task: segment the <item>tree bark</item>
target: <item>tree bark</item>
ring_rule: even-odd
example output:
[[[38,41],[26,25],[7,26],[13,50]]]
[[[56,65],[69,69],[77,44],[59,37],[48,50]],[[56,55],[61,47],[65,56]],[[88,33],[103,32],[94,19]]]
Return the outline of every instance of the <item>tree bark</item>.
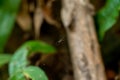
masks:
[[[99,46],[96,36],[96,31],[95,33],[94,25],[91,13],[92,13],[91,5],[88,0],[63,0],[62,2],[63,4],[61,13],[62,19],[65,29],[66,30],[68,39],[69,47],[71,55],[72,63],[73,63],[74,75],[75,80],[106,80],[103,64],[101,58]]]

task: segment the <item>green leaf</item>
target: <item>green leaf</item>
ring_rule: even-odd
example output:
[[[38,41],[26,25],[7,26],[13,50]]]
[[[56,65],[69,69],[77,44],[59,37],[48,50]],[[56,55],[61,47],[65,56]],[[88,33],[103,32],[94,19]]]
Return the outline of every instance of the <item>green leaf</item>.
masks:
[[[3,50],[8,39],[13,28],[13,27],[15,20],[16,15],[20,4],[21,0],[0,0],[0,52],[3,52]]]
[[[14,74],[15,75],[11,76],[9,80],[26,80],[27,77],[27,79],[38,80],[48,80],[48,79],[44,71],[38,67],[30,66],[28,67],[27,67],[23,69],[22,69]]]
[[[22,49],[27,49],[29,52],[29,54],[35,52],[41,52],[45,54],[54,53],[56,52],[55,48],[50,45],[45,43],[41,41],[29,41],[25,43],[21,48]]]
[[[31,79],[34,80],[48,80],[47,76],[46,75],[43,70],[37,67],[32,66],[28,66],[30,67],[25,68],[23,72],[23,73],[26,77]]]
[[[0,67],[2,67],[2,66],[10,61],[12,57],[12,55],[8,54],[0,54]]]
[[[8,80],[26,80],[24,74],[21,72],[17,72],[16,74],[9,78],[11,79]]]
[[[99,29],[98,33],[100,41],[102,40],[104,36],[106,31],[112,27],[116,22],[118,18],[119,14],[120,6],[120,0],[107,0],[106,5],[96,14],[97,22]]]
[[[9,64],[9,75],[12,76],[13,75],[20,70],[26,67],[28,63],[27,58],[28,51],[25,49],[26,50],[20,49],[19,51],[15,52]]]
[[[29,64],[27,60],[27,56],[31,55],[29,54],[34,54],[36,52],[42,52],[44,54],[54,53],[56,51],[55,48],[54,48],[51,46],[43,42],[39,41],[29,41],[27,42],[20,47],[14,54],[11,61],[10,60],[9,69],[9,75],[11,76],[16,73],[16,72],[25,68],[27,68],[25,67]]]

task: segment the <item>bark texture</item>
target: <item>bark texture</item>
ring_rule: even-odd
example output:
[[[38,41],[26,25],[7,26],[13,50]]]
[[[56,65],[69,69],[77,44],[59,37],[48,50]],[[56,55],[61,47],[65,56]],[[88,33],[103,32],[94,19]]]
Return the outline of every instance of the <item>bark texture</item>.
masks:
[[[88,0],[62,0],[62,4],[63,4],[61,13],[62,19],[65,29],[67,33],[69,46],[71,54],[72,61],[74,70],[74,76],[75,80],[106,80],[104,70],[103,64],[101,58],[99,46],[96,36],[96,31],[95,33],[94,25],[92,17],[93,10],[92,6],[89,2]]]

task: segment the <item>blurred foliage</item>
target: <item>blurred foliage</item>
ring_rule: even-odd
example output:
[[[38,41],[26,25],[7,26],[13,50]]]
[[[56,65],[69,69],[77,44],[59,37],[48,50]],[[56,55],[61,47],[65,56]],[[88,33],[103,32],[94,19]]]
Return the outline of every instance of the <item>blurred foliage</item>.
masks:
[[[0,67],[1,67],[5,64],[9,62],[11,59],[12,55],[8,54],[0,54]]]
[[[43,70],[37,67],[33,66],[30,66],[28,67],[23,70],[23,74],[27,77],[33,80],[48,80],[47,76],[46,75]]]
[[[107,30],[111,28],[116,22],[119,16],[120,4],[120,0],[107,0],[105,6],[99,11],[98,12],[96,15],[98,27],[99,27],[98,33],[100,41],[102,41],[105,34]]]
[[[31,78],[33,80],[40,80],[38,79],[44,80],[48,80],[46,74],[45,76],[44,70],[43,72],[40,68],[32,66],[28,67],[27,67],[29,63],[27,59],[27,56],[31,55],[29,54],[34,54],[36,52],[40,52],[45,54],[48,53],[54,53],[55,51],[55,49],[51,46],[43,42],[37,41],[31,41],[27,42],[16,51],[13,56],[8,54],[1,54],[0,57],[0,66],[2,66],[10,61],[9,66],[10,80],[25,80],[27,78]],[[0,0],[0,53],[2,53],[3,52],[7,41],[13,29],[15,20],[17,13],[21,0]],[[12,60],[11,58],[12,56]]]
[[[32,79],[33,80],[39,80],[39,79],[43,80],[47,80],[47,78],[45,74],[44,75],[43,71],[39,70],[39,68],[35,67],[27,67],[29,63],[27,59],[27,56],[31,54],[35,54],[36,52],[40,52],[46,54],[54,53],[56,51],[55,48],[54,48],[51,46],[43,42],[37,41],[29,41],[27,42],[20,47],[14,54],[11,61],[10,60],[9,67],[9,74],[11,78],[11,80],[19,80],[17,79],[13,79],[19,75],[15,75],[19,72],[20,72],[24,74],[25,75],[20,77],[24,77],[25,76]],[[40,75],[38,76],[36,78],[36,75]]]
[[[3,50],[7,41],[14,26],[13,27],[17,13],[21,0],[0,0],[0,52],[3,52]]]
[[[43,42],[37,41],[29,41],[27,42],[20,47],[14,54],[9,64],[9,70],[10,80],[19,80],[15,78],[17,78],[19,74],[22,74],[20,75],[24,74],[24,76],[22,76],[21,76],[20,80],[24,78],[25,75],[27,77],[32,79],[33,80],[40,80],[38,79],[43,80],[47,80],[47,78],[45,74],[44,75],[43,71],[40,70],[36,67],[27,67],[29,63],[27,59],[27,55],[28,56],[31,54],[35,54],[35,52],[40,52],[46,54],[54,53],[56,51],[55,48],[54,48],[51,46]],[[31,70],[32,68],[32,72]],[[18,75],[16,75],[17,73]]]
[[[26,80],[27,77],[27,79],[38,80],[48,80],[46,75],[43,70],[37,67],[33,66],[28,66],[30,67],[27,67],[20,72],[20,71],[16,73],[13,77],[10,78],[10,80]],[[26,79],[25,77],[26,75]]]

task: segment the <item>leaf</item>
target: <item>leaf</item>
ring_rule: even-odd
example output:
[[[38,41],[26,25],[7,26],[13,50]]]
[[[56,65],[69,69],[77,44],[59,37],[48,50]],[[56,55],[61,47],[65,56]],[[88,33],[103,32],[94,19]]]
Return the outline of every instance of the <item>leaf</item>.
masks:
[[[55,48],[50,45],[47,44],[41,41],[29,41],[23,45],[22,48],[24,48],[28,49],[29,53],[36,52],[41,52],[45,54],[54,53],[56,52]]]
[[[23,50],[23,49],[18,50],[20,51],[15,52],[9,64],[9,75],[11,76],[17,73],[17,71],[21,70],[21,69],[25,68],[28,63],[27,60],[27,53],[28,53],[27,49]]]
[[[8,39],[8,37],[9,37],[11,32],[13,28],[13,25],[15,21],[15,19],[19,6],[21,0],[0,0],[0,52],[3,52],[4,47]]]
[[[2,66],[10,61],[12,57],[12,55],[8,54],[0,54],[0,67],[2,67]]]
[[[32,66],[28,66],[30,67],[25,68],[23,72],[23,73],[26,77],[31,79],[34,80],[48,80],[47,76],[46,75],[43,70],[37,67]]]
[[[31,54],[34,54],[36,52],[41,52],[45,54],[52,53],[54,53],[56,51],[55,48],[54,48],[51,46],[43,42],[39,41],[29,41],[27,42],[20,47],[14,54],[11,61],[10,60],[9,69],[9,75],[11,76],[17,72],[19,70],[23,69],[28,65],[27,56]]]
[[[25,77],[28,79],[37,80],[48,80],[46,75],[43,70],[37,67],[31,66],[27,67],[26,68],[21,70],[22,71],[19,71],[16,73],[11,77],[10,78],[9,80],[26,80]]]
[[[99,29],[98,33],[100,41],[101,40],[102,40],[104,36],[106,31],[112,27],[116,22],[118,18],[119,14],[120,6],[120,0],[107,0],[107,2],[105,6],[96,14],[97,22]]]
[[[26,80],[24,74],[21,72],[17,72],[16,74],[9,78],[11,79],[8,80]]]

